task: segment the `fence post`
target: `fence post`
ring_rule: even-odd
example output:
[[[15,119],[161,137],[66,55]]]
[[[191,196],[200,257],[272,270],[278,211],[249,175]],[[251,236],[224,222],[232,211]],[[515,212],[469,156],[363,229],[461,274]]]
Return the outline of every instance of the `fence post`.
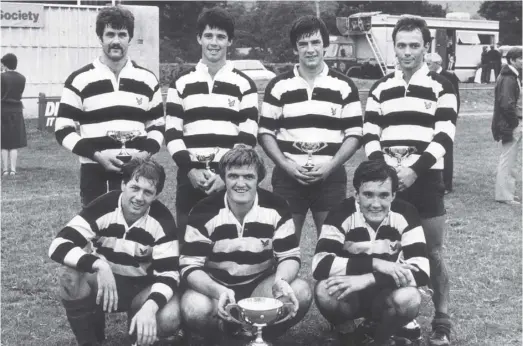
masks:
[[[39,93],[38,100],[38,129],[40,130],[44,130],[46,126],[45,110],[46,108],[46,97],[45,93]]]

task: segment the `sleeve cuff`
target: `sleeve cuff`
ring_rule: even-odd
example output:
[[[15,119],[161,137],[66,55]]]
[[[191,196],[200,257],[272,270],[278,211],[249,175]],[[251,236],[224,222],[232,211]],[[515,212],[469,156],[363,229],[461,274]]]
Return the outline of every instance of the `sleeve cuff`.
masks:
[[[85,272],[94,273],[93,265],[95,261],[99,259],[98,257],[91,254],[85,254],[85,255],[81,257],[77,263],[76,268],[80,271]]]
[[[161,309],[166,305],[167,301],[165,297],[165,296],[160,293],[156,292],[152,292],[148,297],[147,300],[151,300],[155,302],[160,310]]]
[[[359,258],[353,258],[348,260],[346,272],[347,275],[359,275],[371,273],[373,272],[372,261],[372,257],[368,256],[369,257]]]
[[[152,154],[156,154],[160,150],[160,146],[157,141],[151,138],[148,138],[145,142],[145,144],[143,150],[147,151],[148,152],[152,155]]]
[[[180,169],[183,169],[188,170],[191,164],[191,161],[189,153],[187,150],[183,150],[176,153],[172,155],[172,157],[176,164]]]

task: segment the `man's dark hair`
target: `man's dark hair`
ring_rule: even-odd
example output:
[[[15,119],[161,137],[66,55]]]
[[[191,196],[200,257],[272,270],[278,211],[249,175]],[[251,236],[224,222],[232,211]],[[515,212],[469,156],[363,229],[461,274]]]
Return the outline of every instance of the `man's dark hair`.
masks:
[[[324,48],[329,46],[329,33],[327,28],[324,22],[320,19],[312,15],[307,15],[296,19],[292,25],[290,32],[290,42],[293,49],[297,49],[297,41],[303,37],[308,37],[314,34],[318,31],[320,32],[323,42],[323,46]]]
[[[147,180],[151,181],[156,188],[156,195],[160,194],[163,189],[166,177],[166,175],[163,166],[161,165],[151,158],[144,159],[138,158],[134,158],[127,163],[123,165],[122,170],[123,177],[122,178],[125,185],[132,179],[137,180],[141,177]]]
[[[212,29],[217,29],[224,30],[227,34],[229,42],[234,38],[235,25],[232,16],[224,9],[220,7],[214,7],[212,8],[208,8],[203,10],[201,14],[198,16],[197,23],[198,36],[201,37],[204,31],[207,26]]]
[[[99,38],[102,38],[105,28],[108,26],[116,30],[120,30],[127,29],[130,39],[132,39],[134,34],[134,24],[135,18],[131,11],[127,9],[120,6],[114,6],[112,7],[105,7],[100,10],[97,16],[96,23],[96,33]]]
[[[353,185],[356,191],[359,193],[359,189],[363,183],[377,181],[381,182],[385,182],[389,178],[391,179],[392,193],[396,192],[398,188],[398,177],[396,171],[393,167],[388,165],[385,161],[381,160],[371,160],[367,161],[363,161],[356,169],[354,173],[353,181]]]
[[[431,42],[431,36],[430,31],[425,20],[418,16],[413,16],[408,15],[400,17],[396,24],[392,33],[393,42],[396,43],[396,36],[399,31],[414,31],[417,29],[421,31],[424,43],[424,45]]]
[[[223,181],[225,181],[225,175],[226,169],[233,167],[252,166],[256,169],[258,177],[258,183],[262,181],[266,174],[266,169],[264,163],[262,159],[255,150],[244,145],[237,145],[236,147],[230,150],[221,157],[219,164],[219,174]]]
[[[522,57],[522,48],[520,47],[513,47],[507,52],[506,57],[506,59],[509,64],[511,61]]]
[[[12,70],[16,70],[17,66],[17,56],[11,53],[7,53],[2,57],[1,62],[3,64],[9,69]]]

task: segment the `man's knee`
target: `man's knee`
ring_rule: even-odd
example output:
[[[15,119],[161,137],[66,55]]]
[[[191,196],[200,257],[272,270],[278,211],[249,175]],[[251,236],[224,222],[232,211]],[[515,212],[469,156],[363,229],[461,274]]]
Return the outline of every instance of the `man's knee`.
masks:
[[[412,319],[418,315],[421,302],[421,296],[417,288],[413,287],[407,287],[405,288],[401,288],[392,292],[390,296],[387,300],[387,305],[389,305],[389,308],[393,308],[395,312],[397,317]]]
[[[157,318],[158,329],[160,335],[166,337],[174,335],[179,328],[181,323],[181,319],[180,298],[178,294],[175,294],[159,312]]]
[[[180,305],[181,307],[181,314],[184,321],[189,327],[195,327],[197,328],[205,325],[212,321],[213,315],[215,314],[213,300],[210,298],[193,290],[189,289],[182,296]]]
[[[86,277],[87,274],[68,267],[64,267],[61,271],[59,280],[60,286],[60,295],[62,299],[69,300],[75,300],[87,297],[90,293],[90,288],[87,282]]]
[[[300,309],[299,313],[306,313],[310,307],[312,300],[312,292],[310,287],[306,281],[297,277],[291,284],[293,290],[299,303],[299,309]]]
[[[340,310],[343,310],[346,313],[352,314],[357,312],[359,308],[358,299],[358,294],[356,293],[351,294],[346,297],[341,301],[337,299],[337,296],[329,294],[328,288],[326,284],[326,279],[321,281],[317,282],[314,292],[314,296],[316,304],[322,314],[327,313],[333,313]],[[343,309],[340,308],[342,303],[344,305]]]

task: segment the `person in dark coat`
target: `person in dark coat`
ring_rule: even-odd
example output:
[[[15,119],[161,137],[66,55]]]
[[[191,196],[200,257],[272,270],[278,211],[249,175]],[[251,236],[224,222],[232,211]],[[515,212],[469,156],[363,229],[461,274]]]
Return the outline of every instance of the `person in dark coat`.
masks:
[[[436,53],[429,53],[425,55],[425,60],[430,70],[438,73],[444,77],[452,83],[455,93],[457,101],[457,113],[459,116],[460,104],[459,83],[459,79],[455,74],[442,68],[442,59],[440,55]],[[444,156],[444,160],[443,179],[445,186],[445,193],[447,194],[451,192],[453,188],[453,146],[451,146]]]
[[[496,50],[494,45],[491,45],[489,50],[487,54],[487,56],[489,63],[489,67],[490,67],[488,76],[490,80],[490,71],[494,69],[495,78],[494,82],[497,78],[500,72],[501,68],[501,53],[497,50]]]
[[[521,88],[522,62],[522,47],[513,47],[506,54],[507,64],[502,67],[500,74],[496,82],[495,91],[495,101],[493,118],[491,127],[493,136],[495,141],[501,141],[502,145],[502,149],[496,175],[495,198],[497,202],[520,206],[521,202],[517,200],[515,194],[517,171],[518,166],[517,161],[518,153],[521,149],[522,134],[521,129],[522,111]]]
[[[488,47],[484,45],[481,55],[481,82],[482,84],[491,82],[490,81],[490,71],[491,71],[489,58],[488,53]]]
[[[17,65],[17,58],[14,54],[8,53],[3,56],[1,60],[2,67],[1,80],[1,148],[2,176],[15,175],[18,154],[17,149],[27,146],[26,130],[23,115],[23,105],[21,101],[22,95],[25,87],[26,79],[23,75],[16,71]]]

